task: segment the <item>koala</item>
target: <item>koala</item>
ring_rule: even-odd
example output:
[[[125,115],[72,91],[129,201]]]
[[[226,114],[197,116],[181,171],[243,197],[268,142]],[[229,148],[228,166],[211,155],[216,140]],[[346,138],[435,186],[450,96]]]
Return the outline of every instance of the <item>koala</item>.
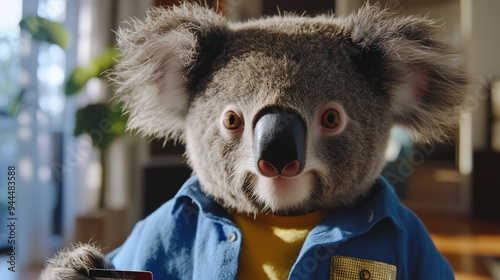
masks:
[[[408,131],[417,143],[447,142],[455,131],[460,111],[466,97],[467,78],[460,67],[460,54],[439,37],[439,25],[426,18],[411,16],[395,16],[379,5],[366,4],[352,15],[341,17],[326,15],[307,17],[290,14],[239,22],[229,22],[220,14],[197,4],[183,4],[169,8],[152,8],[144,21],[133,20],[128,28],[118,30],[118,47],[123,55],[112,73],[119,97],[129,115],[128,128],[144,135],[174,140],[186,146],[185,157],[194,174],[180,189],[176,196],[138,224],[122,246],[105,257],[92,245],[81,245],[74,251],[65,251],[48,264],[41,279],[89,279],[86,269],[112,267],[118,269],[151,271],[156,279],[454,279],[452,268],[435,247],[423,225],[416,215],[400,203],[391,186],[380,174],[385,164],[384,156],[392,128],[397,125]],[[61,276],[65,273],[72,268],[73,276]]]

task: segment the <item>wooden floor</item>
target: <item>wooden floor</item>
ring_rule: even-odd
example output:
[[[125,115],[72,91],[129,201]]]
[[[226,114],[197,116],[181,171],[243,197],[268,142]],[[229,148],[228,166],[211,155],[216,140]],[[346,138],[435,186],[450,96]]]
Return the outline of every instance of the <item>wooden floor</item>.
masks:
[[[500,219],[495,220],[491,219],[474,217],[458,214],[463,213],[464,205],[468,204],[470,200],[468,192],[463,189],[461,184],[463,180],[453,164],[427,162],[415,169],[408,181],[406,198],[401,201],[419,215],[430,233],[437,247],[450,262],[453,267],[458,280],[500,280],[499,274],[494,279],[485,264],[485,258],[500,257]],[[496,265],[500,271],[500,261],[496,260]]]
[[[439,214],[431,212],[417,212],[429,231],[436,246],[444,255],[451,264],[455,272],[456,280],[487,280],[494,279],[487,268],[485,261],[486,257],[500,257],[500,220],[494,220],[483,218],[473,218],[448,214]]]

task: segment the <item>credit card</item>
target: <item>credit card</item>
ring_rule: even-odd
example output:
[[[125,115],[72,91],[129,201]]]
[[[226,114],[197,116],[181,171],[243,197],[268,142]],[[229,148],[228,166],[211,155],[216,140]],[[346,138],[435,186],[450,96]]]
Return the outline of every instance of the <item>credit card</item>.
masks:
[[[89,275],[95,280],[127,280],[131,279],[138,280],[153,280],[153,276],[151,272],[147,271],[131,271],[121,270],[99,269],[89,269]]]

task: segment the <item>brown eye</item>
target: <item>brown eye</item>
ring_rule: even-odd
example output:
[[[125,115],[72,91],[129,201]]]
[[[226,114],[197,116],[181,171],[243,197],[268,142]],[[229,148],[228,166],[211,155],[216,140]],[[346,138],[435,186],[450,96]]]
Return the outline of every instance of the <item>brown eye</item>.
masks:
[[[242,121],[239,115],[233,111],[230,111],[226,112],[223,122],[224,126],[228,129],[230,130],[234,130],[238,129],[241,125]]]
[[[321,125],[326,128],[331,129],[337,128],[340,124],[341,124],[342,120],[340,112],[334,109],[327,109],[323,114],[321,118]]]

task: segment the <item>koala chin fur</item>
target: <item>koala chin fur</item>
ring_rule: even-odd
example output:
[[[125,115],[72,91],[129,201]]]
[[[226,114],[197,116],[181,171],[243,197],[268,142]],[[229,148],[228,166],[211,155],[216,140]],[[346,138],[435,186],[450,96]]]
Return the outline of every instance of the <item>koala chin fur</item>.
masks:
[[[377,5],[366,5],[348,17],[323,16],[305,17],[290,15],[270,17],[241,23],[229,22],[223,16],[198,5],[184,4],[167,9],[152,8],[144,21],[132,20],[129,28],[118,30],[118,47],[123,55],[112,76],[118,87],[118,94],[129,115],[128,128],[156,138],[173,139],[185,144],[188,163],[199,178],[203,191],[229,211],[252,214],[267,212],[280,215],[297,215],[319,210],[334,211],[340,207],[353,206],[366,195],[385,164],[384,155],[392,126],[400,126],[410,132],[414,139],[421,142],[446,141],[452,137],[466,93],[467,80],[460,68],[459,55],[451,46],[439,38],[437,23],[425,18],[409,16],[395,16]],[[283,115],[285,126],[292,119],[300,119],[305,131],[293,136],[303,142],[303,162],[281,158],[285,153],[270,155],[272,163],[261,162],[255,151],[255,126],[266,112],[278,112]],[[274,143],[277,147],[287,144],[286,138]],[[284,175],[289,162],[291,166],[289,175]],[[269,133],[275,133],[274,128],[267,127]],[[51,264],[65,258],[65,253]],[[285,167],[275,168],[278,163]]]

